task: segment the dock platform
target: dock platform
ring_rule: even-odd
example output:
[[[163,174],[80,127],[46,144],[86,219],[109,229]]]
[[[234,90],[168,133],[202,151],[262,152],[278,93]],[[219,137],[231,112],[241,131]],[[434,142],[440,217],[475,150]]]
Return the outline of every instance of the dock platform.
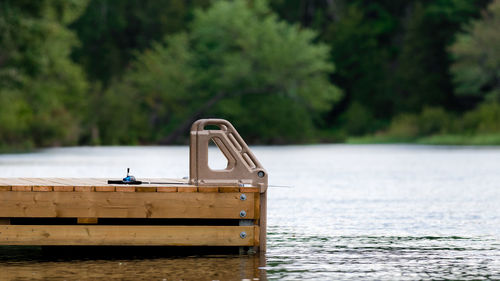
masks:
[[[108,179],[94,178],[0,178],[0,245],[75,246],[225,246],[240,247],[240,251],[252,252],[265,251],[267,174],[230,123],[219,119],[205,119],[195,122],[191,130],[190,159],[190,178],[186,180],[161,178],[151,179],[140,179],[144,184],[108,184]],[[229,161],[225,170],[211,170],[208,166],[208,141],[213,141]],[[204,130],[207,125],[219,126],[219,130]]]

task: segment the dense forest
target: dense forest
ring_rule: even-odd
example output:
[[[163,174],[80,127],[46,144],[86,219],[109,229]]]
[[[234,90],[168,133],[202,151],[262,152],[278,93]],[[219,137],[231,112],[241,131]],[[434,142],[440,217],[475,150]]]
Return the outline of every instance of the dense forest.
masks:
[[[248,142],[272,144],[327,142],[371,143],[376,142],[412,142],[442,144],[500,144],[500,0],[411,0],[399,1],[377,0],[247,0],[221,1],[199,0],[72,0],[2,0],[0,4],[0,150],[7,151],[62,145],[169,144],[186,142],[190,124],[198,118],[215,117],[229,119]]]

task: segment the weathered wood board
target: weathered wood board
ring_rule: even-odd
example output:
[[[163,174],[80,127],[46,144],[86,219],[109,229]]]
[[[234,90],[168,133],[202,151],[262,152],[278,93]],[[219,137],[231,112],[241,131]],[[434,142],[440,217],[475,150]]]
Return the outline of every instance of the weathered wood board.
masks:
[[[29,191],[46,192],[50,191],[63,192],[73,191],[80,192],[85,191],[108,192],[112,191],[121,192],[183,192],[187,193],[194,192],[200,192],[207,193],[211,192],[220,193],[232,193],[236,192],[253,193],[259,192],[258,187],[246,187],[228,186],[218,187],[214,186],[206,187],[199,187],[188,184],[187,180],[170,179],[166,178],[150,179],[139,179],[145,182],[152,182],[153,184],[130,185],[112,184],[107,184],[107,179],[89,178],[0,178],[0,191]]]
[[[78,245],[110,245],[151,246],[253,246],[258,245],[259,226],[253,226],[112,226],[88,225],[0,225],[0,245],[34,245],[38,246],[53,245],[65,245],[69,246]],[[240,234],[245,231],[245,235]]]
[[[256,219],[255,202],[258,198],[248,195],[245,200],[240,200],[240,193],[192,193],[142,192],[13,192],[0,192],[0,217],[29,217],[76,218],[81,217],[104,218],[179,218],[228,219],[241,219],[240,212],[245,211],[245,219]]]

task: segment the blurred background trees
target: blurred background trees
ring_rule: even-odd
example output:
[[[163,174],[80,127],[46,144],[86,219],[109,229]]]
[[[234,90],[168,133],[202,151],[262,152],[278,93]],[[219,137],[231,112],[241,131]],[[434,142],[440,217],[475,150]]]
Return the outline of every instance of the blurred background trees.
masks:
[[[128,144],[173,143],[185,140],[188,125],[198,117],[218,117],[230,119],[247,139],[255,143],[295,143],[325,141],[421,141],[433,143],[500,143],[500,28],[500,0],[414,0],[398,1],[376,0],[273,0],[268,2],[257,0],[218,1],[202,0],[121,1],[107,0],[73,1],[55,0],[27,1],[4,0],[0,4],[0,147],[13,148],[83,144]]]
[[[265,3],[256,1],[250,8],[244,0],[231,2],[217,2],[207,11],[197,10],[187,32],[169,36],[164,40],[154,44],[151,49],[139,55],[121,80],[115,82],[106,93],[105,99],[112,104],[123,103],[112,112],[99,127],[104,140],[117,143],[132,141],[127,131],[142,132],[136,137],[139,142],[148,141],[170,143],[185,135],[191,124],[197,119],[206,115],[227,117],[246,132],[246,137],[257,142],[273,143],[309,140],[314,129],[314,123],[320,113],[330,109],[334,101],[340,99],[340,92],[329,80],[328,75],[335,69],[329,59],[329,49],[325,44],[313,43],[316,33],[281,21],[269,9]],[[119,117],[127,115],[130,108],[135,108],[134,115],[124,119]],[[119,126],[123,131],[116,131]]]
[[[466,27],[464,32],[458,34],[456,41],[450,48],[451,53],[454,57],[455,61],[451,68],[456,86],[456,94],[466,96],[475,96],[479,98],[485,98],[491,101],[500,101],[500,1],[495,1],[482,14],[482,19],[474,21]]]
[[[78,143],[88,85],[84,73],[78,64],[69,59],[72,50],[78,43],[78,37],[66,27],[85,9],[85,2],[58,0],[29,1],[5,0],[0,3],[0,147],[22,148],[35,146],[72,145]]]

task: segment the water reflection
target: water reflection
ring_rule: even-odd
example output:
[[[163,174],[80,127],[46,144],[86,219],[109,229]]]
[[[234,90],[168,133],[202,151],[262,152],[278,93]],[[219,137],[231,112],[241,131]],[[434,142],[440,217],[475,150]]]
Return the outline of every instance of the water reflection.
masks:
[[[483,280],[487,279],[496,280],[500,277],[500,257],[496,239],[483,237],[477,238],[454,236],[370,236],[365,235],[353,236],[332,236],[312,235],[287,232],[288,236],[277,228],[271,228],[268,236],[270,243],[266,269],[269,279],[304,280],[310,279],[329,280],[333,278],[337,280],[420,280],[424,279],[441,280]],[[294,248],[293,245],[302,245]]]
[[[161,255],[157,250],[151,254],[146,253],[143,249],[138,251],[130,248],[107,248],[104,254],[102,249],[83,250],[73,247],[66,247],[58,249],[42,249],[38,247],[0,247],[0,280],[94,280],[98,279],[109,280],[267,280],[265,270],[259,268],[265,267],[265,257],[257,255],[249,256],[230,255],[178,256],[166,254]]]

